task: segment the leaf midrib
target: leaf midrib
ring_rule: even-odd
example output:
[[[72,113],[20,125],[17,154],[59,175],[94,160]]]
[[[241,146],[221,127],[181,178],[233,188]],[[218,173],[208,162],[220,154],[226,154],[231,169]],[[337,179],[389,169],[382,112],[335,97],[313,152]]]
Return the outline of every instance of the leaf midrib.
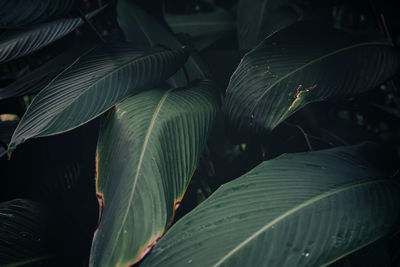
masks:
[[[133,183],[131,192],[128,201],[128,205],[125,211],[124,216],[122,220],[120,228],[117,233],[117,237],[115,238],[115,242],[110,255],[114,255],[113,254],[117,246],[117,243],[128,215],[132,201],[136,191],[135,190],[136,186],[139,176],[143,163],[144,156],[147,149],[148,143],[153,129],[161,108],[169,95],[174,89],[170,89],[166,91],[160,100],[154,112],[148,128],[146,134],[140,154],[139,160],[135,175],[133,179]]]
[[[266,95],[272,88],[285,79],[299,71],[317,62],[329,57],[348,50],[359,47],[363,46],[374,45],[382,45],[391,46],[391,44],[384,42],[366,42],[364,43],[360,43],[349,46],[339,49],[333,51],[329,53],[314,59],[303,65],[286,74],[277,80],[268,87],[265,90],[257,99],[250,109],[250,114],[252,114],[258,104]]]
[[[287,211],[270,222],[262,227],[257,231],[247,238],[234,248],[232,249],[216,263],[212,266],[218,267],[234,254],[261,234],[267,230],[274,225],[280,222],[291,215],[304,208],[310,206],[315,203],[321,200],[350,189],[370,184],[381,183],[385,182],[385,180],[380,179],[378,180],[371,180],[354,184],[349,185],[336,189],[329,191],[314,197],[306,201],[305,201],[291,209]]]

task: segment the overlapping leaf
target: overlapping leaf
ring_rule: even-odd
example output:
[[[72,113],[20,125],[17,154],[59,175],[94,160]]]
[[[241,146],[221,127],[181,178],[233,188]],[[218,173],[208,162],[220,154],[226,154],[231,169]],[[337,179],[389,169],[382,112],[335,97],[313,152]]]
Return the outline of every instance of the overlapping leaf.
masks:
[[[0,0],[0,28],[8,28],[25,26],[25,25],[43,22],[46,21],[57,18],[69,12],[73,6],[75,0],[49,0],[27,1],[16,0],[12,1],[4,0]]]
[[[166,14],[166,20],[169,25],[175,33],[187,33],[194,37],[202,37],[210,35],[221,35],[228,32],[234,30],[235,26],[234,20],[232,15],[228,12],[222,9],[218,9],[208,13],[203,13],[186,15]]]
[[[257,134],[271,131],[281,122],[296,111],[308,103],[325,100],[329,98],[347,97],[363,92],[376,86],[400,71],[400,59],[399,52],[387,41],[374,37],[354,35],[307,22],[301,22],[286,28],[267,38],[253,50],[246,55],[232,76],[227,91],[227,103],[228,117],[231,127],[240,134],[251,132]]]
[[[199,82],[188,88],[147,91],[129,98],[118,104],[108,118],[101,131],[98,144],[98,168],[97,189],[104,202],[104,208],[99,227],[95,235],[92,247],[90,266],[125,266],[135,263],[143,257],[163,234],[174,216],[174,210],[178,207],[195,169],[213,123],[218,107],[209,82]]]
[[[132,94],[153,87],[166,79],[177,71],[186,60],[187,54],[184,50],[175,51],[153,50],[137,50],[128,45],[107,45],[98,47],[81,57],[78,61],[63,72],[37,95],[21,120],[14,134],[9,147],[10,152],[19,144],[30,138],[58,134],[75,128],[95,118],[120,101]]]
[[[371,144],[343,147],[314,152],[287,154],[273,160],[264,162],[243,176],[224,185],[206,200],[175,224],[153,249],[140,266],[315,266],[324,266],[354,251],[371,243],[388,233],[400,218],[400,185],[396,181],[385,179],[385,175],[373,167],[373,163],[379,160],[379,154]]]
[[[239,46],[242,49],[251,49],[253,48],[266,37],[275,31],[279,30],[297,21],[301,18],[301,10],[295,5],[295,1],[287,0],[260,0],[256,1],[250,0],[240,0],[238,4],[237,13],[237,26]]]
[[[83,24],[85,22],[80,18],[69,18],[67,19],[61,19],[16,30],[9,30],[0,35],[0,63],[6,62],[29,54],[38,50],[68,34]],[[89,19],[98,13],[104,8],[101,8],[88,14],[87,17]]]
[[[183,46],[172,34],[144,11],[135,5],[132,1],[126,0],[119,0],[117,8],[117,18],[120,26],[124,32],[127,41],[131,42],[136,45],[147,47],[158,47],[162,46],[167,47],[170,49],[178,49]],[[191,55],[185,65],[190,81],[197,79],[202,79],[207,77],[207,71],[198,57]],[[184,70],[179,70],[169,81],[173,87],[182,87],[187,84],[187,80],[183,71]]]
[[[70,65],[80,56],[86,51],[92,49],[87,45],[82,45],[81,43],[80,47],[76,47],[72,49],[69,49],[42,65],[40,67],[25,75],[1,90],[0,91],[0,100],[15,97],[34,94],[38,92],[42,89],[53,79],[62,71]]]

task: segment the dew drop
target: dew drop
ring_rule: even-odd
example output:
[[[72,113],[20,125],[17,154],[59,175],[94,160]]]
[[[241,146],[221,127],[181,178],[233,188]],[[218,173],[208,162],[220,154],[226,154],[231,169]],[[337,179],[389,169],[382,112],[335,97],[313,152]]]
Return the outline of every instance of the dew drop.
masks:
[[[302,256],[307,257],[310,255],[310,252],[307,250],[303,252],[302,255]]]

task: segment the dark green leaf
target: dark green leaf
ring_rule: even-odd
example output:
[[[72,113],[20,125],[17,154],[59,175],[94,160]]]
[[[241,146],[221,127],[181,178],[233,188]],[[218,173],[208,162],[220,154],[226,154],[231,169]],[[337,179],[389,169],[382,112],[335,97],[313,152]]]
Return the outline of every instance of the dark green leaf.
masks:
[[[19,27],[24,26],[30,24],[34,24],[44,22],[50,20],[55,19],[69,12],[74,4],[75,0],[48,0],[26,1],[21,1],[17,0],[13,1],[5,0],[0,0],[0,28],[6,28]]]
[[[9,30],[0,35],[0,63],[6,62],[32,53],[63,37],[77,28],[82,25],[84,21],[80,18],[70,18],[68,19],[62,19],[17,30]],[[98,13],[104,8],[101,8],[88,14],[87,17],[89,19]]]
[[[18,199],[0,203],[0,234],[1,238],[0,245],[0,266],[24,266],[47,260],[48,259],[54,257],[46,246],[48,245],[48,226],[46,223],[48,215],[48,211],[39,203],[27,200]]]
[[[173,74],[180,68],[187,58],[187,54],[184,50],[176,51],[150,50],[137,50],[128,45],[109,45],[97,47],[83,56],[74,64],[64,71],[36,96],[18,125],[9,147],[10,152],[19,144],[30,138],[58,134],[75,128],[95,118],[128,96],[138,92],[155,86]]]
[[[247,133],[260,134],[271,131],[281,122],[308,103],[322,101],[327,99],[348,97],[365,91],[388,79],[400,70],[400,57],[398,51],[387,41],[372,37],[355,35],[324,27],[314,23],[302,22],[288,27],[267,38],[259,45],[245,56],[232,76],[227,91],[227,108],[230,127],[239,134],[246,135]],[[243,139],[243,135],[236,139]]]
[[[223,34],[234,30],[235,26],[234,20],[232,15],[228,12],[222,9],[218,9],[209,13],[187,14],[180,15],[172,14],[166,14],[166,20],[169,25],[175,33],[187,33],[196,38],[203,37],[211,35],[217,35],[221,37]]]
[[[374,161],[379,161],[381,156],[370,143],[351,147],[342,147],[314,152],[287,154],[273,160],[264,162],[243,176],[224,185],[196,208],[176,223],[158,243],[140,266],[323,266],[373,242],[388,233],[396,223],[400,216],[400,186],[396,181],[384,179],[385,175],[373,167]]]
[[[147,91],[129,98],[117,105],[110,115],[101,131],[98,144],[98,170],[97,189],[104,202],[104,209],[99,227],[95,235],[91,253],[90,266],[124,266],[133,264],[142,258],[162,235],[171,222],[193,174],[216,116],[218,107],[210,82],[199,82],[187,88]]]
[[[6,99],[8,98],[34,94],[38,92],[42,89],[53,79],[62,71],[66,69],[70,65],[80,56],[86,51],[90,50],[89,46],[84,46],[80,45],[82,46],[67,50],[44,64],[6,87],[0,90],[0,100]]]
[[[119,0],[117,8],[117,18],[120,26],[125,34],[126,40],[138,46],[153,47],[165,46],[171,49],[178,49],[182,47],[182,44],[175,38],[173,34],[163,27],[155,20],[134,4],[133,1],[125,0]],[[192,81],[196,79],[201,79],[206,78],[206,71],[199,58],[190,56],[185,66],[188,72],[189,80]],[[183,70],[179,70],[169,81],[173,87],[184,87],[187,83]]]
[[[297,21],[301,18],[301,11],[292,0],[240,0],[238,4],[237,13],[237,23],[239,47],[244,50],[253,48],[266,37],[274,32],[283,28]]]

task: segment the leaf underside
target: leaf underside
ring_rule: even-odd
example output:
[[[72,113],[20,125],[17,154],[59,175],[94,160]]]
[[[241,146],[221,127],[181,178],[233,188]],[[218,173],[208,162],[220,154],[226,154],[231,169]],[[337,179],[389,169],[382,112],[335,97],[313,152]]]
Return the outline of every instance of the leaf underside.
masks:
[[[399,219],[400,203],[400,185],[396,182],[385,178],[383,173],[376,170],[366,157],[379,161],[379,156],[370,144],[342,147],[314,152],[287,154],[273,160],[264,162],[243,176],[224,185],[206,200],[176,223],[159,242],[140,266],[321,266],[331,263],[352,252],[371,243],[388,233]]]

